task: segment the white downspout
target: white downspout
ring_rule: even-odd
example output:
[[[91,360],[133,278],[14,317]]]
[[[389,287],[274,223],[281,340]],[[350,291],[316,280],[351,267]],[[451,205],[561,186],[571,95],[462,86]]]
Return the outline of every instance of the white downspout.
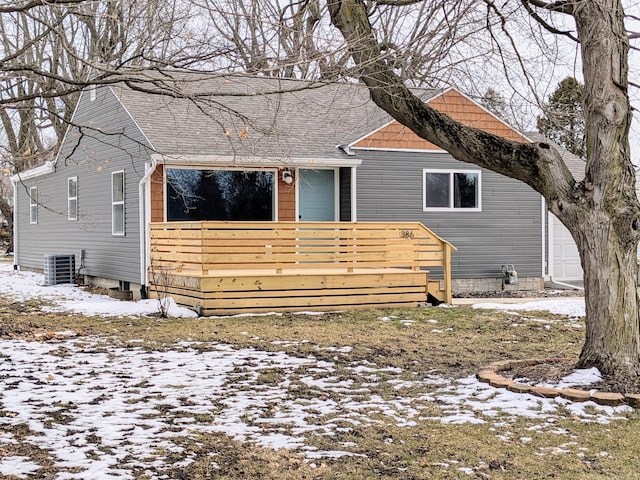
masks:
[[[18,225],[17,218],[18,220],[17,209],[18,198],[17,195],[17,182],[12,179],[13,201],[13,266],[16,271],[19,267],[17,262],[18,260]]]
[[[541,195],[541,229],[542,251],[541,267],[542,275],[543,279],[549,276],[548,265],[549,258],[548,253],[548,238],[546,232],[546,225],[549,219],[548,215],[548,211],[545,198]]]
[[[550,279],[551,283],[558,285],[563,286],[582,291],[584,291],[584,287],[579,286],[570,284],[556,280],[551,276]]]
[[[139,183],[139,219],[140,223],[139,228],[140,252],[140,276],[141,288],[145,289],[148,283],[147,265],[149,256],[147,251],[149,234],[149,222],[147,222],[148,213],[146,197],[147,187],[149,185],[151,176],[155,170],[157,163],[153,156],[150,163],[145,163],[145,174],[141,179]]]

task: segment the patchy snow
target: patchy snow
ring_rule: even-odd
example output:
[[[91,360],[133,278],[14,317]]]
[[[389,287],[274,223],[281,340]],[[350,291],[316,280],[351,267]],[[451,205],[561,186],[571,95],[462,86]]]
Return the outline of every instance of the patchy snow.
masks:
[[[100,295],[89,293],[74,285],[66,284],[47,286],[43,285],[44,275],[26,271],[15,271],[11,264],[2,262],[0,266],[0,290],[5,296],[9,296],[17,300],[26,300],[38,297],[53,303],[52,311],[68,311],[86,315],[109,316],[138,316],[154,314],[159,311],[159,300],[125,301],[117,300],[104,295]],[[168,315],[174,317],[197,317],[196,313],[186,308],[177,306],[173,299],[168,299]]]
[[[472,308],[481,309],[486,309],[512,311],[547,311],[553,314],[562,315],[566,315],[570,317],[583,317],[585,314],[585,307],[584,298],[567,298],[563,299],[555,299],[529,302],[504,304],[498,303],[480,303],[472,305]]]
[[[281,352],[268,352],[222,344],[194,344],[183,341],[165,352],[109,345],[99,338],[74,337],[70,331],[52,341],[0,340],[0,442],[7,448],[20,443],[48,453],[51,462],[59,469],[56,479],[133,479],[142,472],[149,479],[169,478],[170,469],[176,465],[173,454],[180,456],[182,466],[195,460],[192,453],[183,449],[181,439],[204,433],[224,434],[232,438],[276,449],[295,449],[305,454],[309,461],[358,454],[351,451],[354,446],[338,442],[329,450],[319,450],[307,444],[307,436],[315,434],[331,438],[353,427],[375,425],[384,417],[389,423],[408,428],[421,422],[504,424],[505,418],[524,417],[540,420],[538,432],[565,435],[553,422],[568,411],[572,416],[583,421],[607,423],[624,416],[631,410],[628,406],[606,407],[591,402],[573,403],[561,398],[545,399],[498,389],[477,381],[473,376],[455,380],[433,376],[408,380],[407,371],[362,361],[350,363],[348,369],[358,374],[349,379],[337,374],[336,364],[311,356],[300,358]],[[42,275],[13,270],[10,265],[0,263],[0,292],[19,301],[39,297],[49,300],[55,310],[105,316],[135,316],[157,313],[157,304],[151,301],[127,302],[92,294],[70,285],[42,286]],[[0,474],[30,479],[41,467],[34,458],[22,455],[0,453]],[[555,300],[507,306],[511,309],[545,310],[573,316],[580,316],[579,300]],[[599,373],[592,371],[578,371],[562,381],[571,386],[591,383]],[[196,314],[172,304],[169,314],[177,316]],[[386,399],[376,393],[389,385],[398,394]],[[348,355],[351,347],[336,345],[332,350]],[[18,438],[11,433],[16,427],[27,436]],[[481,308],[501,308],[505,306],[483,304]],[[412,324],[410,319],[402,321],[407,327]],[[434,404],[441,412],[434,416]]]
[[[40,469],[39,465],[31,461],[28,457],[20,456],[11,456],[0,459],[0,473],[4,475],[12,475],[20,477],[23,477],[35,472]]]
[[[602,377],[600,371],[596,368],[591,368],[587,369],[577,369],[571,374],[561,379],[557,384],[548,386],[559,388],[567,388],[584,385],[590,385],[602,381]]]

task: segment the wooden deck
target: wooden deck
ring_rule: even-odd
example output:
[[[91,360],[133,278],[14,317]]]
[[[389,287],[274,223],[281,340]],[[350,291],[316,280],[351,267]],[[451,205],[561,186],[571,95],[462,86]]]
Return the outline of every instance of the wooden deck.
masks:
[[[192,307],[204,315],[224,315],[253,312],[350,309],[417,306],[425,303],[429,294],[439,301],[451,302],[450,257],[453,247],[419,223],[249,222],[172,222],[151,224],[151,266],[149,275],[152,295],[171,295],[178,303]],[[427,268],[441,267],[443,279],[430,279]]]

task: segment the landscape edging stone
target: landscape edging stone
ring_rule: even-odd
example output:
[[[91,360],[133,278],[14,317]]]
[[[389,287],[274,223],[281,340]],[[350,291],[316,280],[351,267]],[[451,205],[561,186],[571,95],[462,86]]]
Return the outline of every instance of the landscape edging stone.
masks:
[[[593,401],[599,405],[614,406],[626,404],[634,408],[640,408],[640,394],[625,394],[610,392],[591,391],[573,388],[557,388],[524,384],[500,375],[499,372],[505,372],[517,367],[532,366],[547,363],[576,363],[578,358],[546,358],[538,359],[533,358],[529,359],[497,361],[481,368],[475,376],[480,382],[487,383],[496,388],[505,388],[512,392],[530,394],[547,398],[561,397],[571,401],[578,402]]]

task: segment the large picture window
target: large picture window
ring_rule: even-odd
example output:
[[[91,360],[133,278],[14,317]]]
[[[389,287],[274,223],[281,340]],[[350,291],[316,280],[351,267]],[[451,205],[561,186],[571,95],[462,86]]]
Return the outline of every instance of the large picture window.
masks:
[[[167,221],[261,221],[274,219],[274,190],[275,172],[268,170],[207,170],[166,168],[167,195],[166,204]]]
[[[474,170],[436,170],[424,169],[423,174],[423,211],[441,211],[452,210],[479,211],[481,207],[481,172]]]
[[[68,220],[77,220],[78,216],[78,203],[77,181],[77,177],[69,177],[68,180]]]
[[[125,182],[124,171],[112,172],[111,182],[112,192],[112,234],[121,236],[125,235]]]

